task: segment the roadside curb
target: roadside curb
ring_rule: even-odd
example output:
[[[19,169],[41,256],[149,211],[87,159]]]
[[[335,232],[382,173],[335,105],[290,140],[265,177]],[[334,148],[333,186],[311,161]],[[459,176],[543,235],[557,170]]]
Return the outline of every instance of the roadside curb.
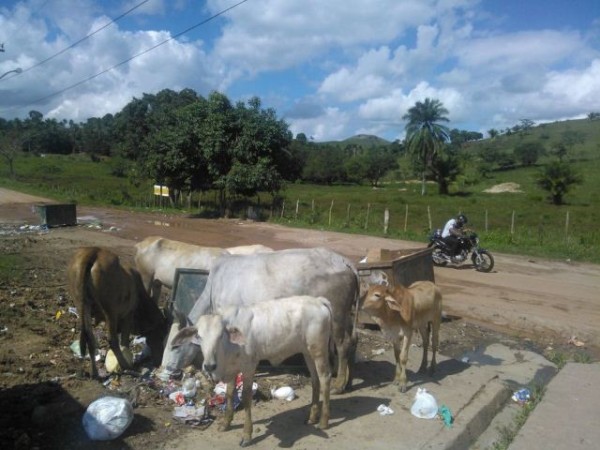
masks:
[[[518,433],[509,447],[510,450],[525,450],[533,448],[562,448],[597,449],[600,438],[600,430],[597,425],[598,404],[600,400],[600,392],[597,388],[600,378],[600,363],[585,364],[569,362],[547,386],[543,397]]]
[[[456,412],[452,429],[443,429],[437,433],[429,443],[425,444],[422,448],[431,449],[458,450],[468,448],[487,428],[495,417],[502,409],[510,397],[511,391],[505,382],[496,375],[481,386],[462,409]]]

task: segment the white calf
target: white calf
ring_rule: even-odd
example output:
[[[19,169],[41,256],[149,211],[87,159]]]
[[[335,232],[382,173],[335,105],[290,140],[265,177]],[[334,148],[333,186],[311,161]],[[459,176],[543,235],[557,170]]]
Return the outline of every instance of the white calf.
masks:
[[[323,429],[328,428],[331,373],[329,362],[329,345],[332,316],[330,302],[323,297],[296,296],[287,298],[265,301],[247,307],[227,308],[222,315],[201,315],[195,326],[182,329],[171,343],[173,347],[189,343],[194,343],[203,354],[203,369],[211,375],[213,379],[227,382],[227,401],[226,410],[220,430],[228,430],[233,417],[233,392],[236,374],[242,372],[244,378],[242,400],[245,411],[245,419],[242,446],[248,445],[252,438],[251,400],[254,374],[260,360],[268,360],[273,364],[279,364],[285,359],[297,353],[303,354],[311,375],[312,387],[312,399],[308,423],[315,424],[321,410],[319,427]],[[191,363],[196,355],[189,354],[189,361],[182,361],[182,368]],[[322,408],[319,408],[319,396],[322,396]]]

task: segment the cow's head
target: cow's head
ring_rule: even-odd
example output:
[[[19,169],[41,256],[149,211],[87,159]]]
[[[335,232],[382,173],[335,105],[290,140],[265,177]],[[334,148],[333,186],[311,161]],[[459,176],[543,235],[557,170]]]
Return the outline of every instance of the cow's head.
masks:
[[[192,364],[197,357],[201,354],[201,349],[200,340],[198,336],[196,327],[191,326],[183,328],[179,331],[168,345],[171,345],[170,359],[167,363],[166,370],[171,373],[183,369]]]
[[[389,318],[399,313],[401,318],[406,322],[410,321],[413,313],[413,303],[402,286],[397,286],[393,288],[385,285],[370,285],[361,308],[366,312],[372,316],[378,317],[382,319]]]
[[[387,308],[386,301],[386,296],[389,295],[387,286],[374,284],[369,286],[368,287],[364,296],[364,300],[362,304],[362,309],[366,312],[372,315],[380,316],[384,313]]]
[[[131,275],[134,281],[137,295],[137,302],[134,314],[134,331],[146,337],[146,341],[150,349],[153,362],[156,366],[160,364],[164,348],[164,342],[168,332],[168,323],[166,318],[161,310],[144,288],[139,274],[135,269],[131,269]]]
[[[174,358],[172,359],[173,369],[181,369],[192,363],[201,349],[203,357],[202,369],[215,380],[229,379],[237,373],[237,364],[229,362],[240,352],[233,347],[243,344],[243,337],[237,328],[228,328],[221,315],[202,315],[198,320],[195,326],[182,329],[174,338],[171,344],[173,351]]]
[[[360,302],[363,306],[362,309],[364,309],[364,303],[367,297],[367,295],[371,286],[389,286],[388,275],[384,272],[380,270],[373,270],[368,277],[361,278],[359,294]]]

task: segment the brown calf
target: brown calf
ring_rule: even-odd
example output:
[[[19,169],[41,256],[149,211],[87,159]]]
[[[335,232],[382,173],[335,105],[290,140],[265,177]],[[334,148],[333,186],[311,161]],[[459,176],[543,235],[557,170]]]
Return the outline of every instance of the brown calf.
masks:
[[[432,349],[433,354],[429,372],[430,376],[435,370],[438,344],[442,310],[442,296],[436,285],[429,281],[418,281],[407,287],[400,285],[393,286],[381,285],[370,285],[361,309],[369,314],[380,327],[385,336],[393,343],[396,362],[396,374],[394,383],[400,385],[401,392],[405,392],[407,382],[406,367],[413,330],[419,330],[423,343],[423,354],[419,373],[425,372],[427,368],[427,354],[429,343],[429,335],[431,331]],[[400,344],[400,339],[403,334],[402,346]]]

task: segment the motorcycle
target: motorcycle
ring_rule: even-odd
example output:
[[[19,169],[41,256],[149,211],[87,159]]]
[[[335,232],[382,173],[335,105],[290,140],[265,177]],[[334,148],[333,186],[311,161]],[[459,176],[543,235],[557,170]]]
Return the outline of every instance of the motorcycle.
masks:
[[[442,230],[437,228],[434,233],[430,236],[429,248],[433,247],[432,256],[434,266],[444,266],[450,263],[458,265],[466,262],[471,252],[471,260],[476,270],[482,272],[490,272],[494,266],[494,259],[490,252],[485,249],[479,247],[479,238],[476,233],[471,231],[465,232],[464,236],[460,237],[457,244],[455,255],[451,255],[448,245],[441,236]]]

